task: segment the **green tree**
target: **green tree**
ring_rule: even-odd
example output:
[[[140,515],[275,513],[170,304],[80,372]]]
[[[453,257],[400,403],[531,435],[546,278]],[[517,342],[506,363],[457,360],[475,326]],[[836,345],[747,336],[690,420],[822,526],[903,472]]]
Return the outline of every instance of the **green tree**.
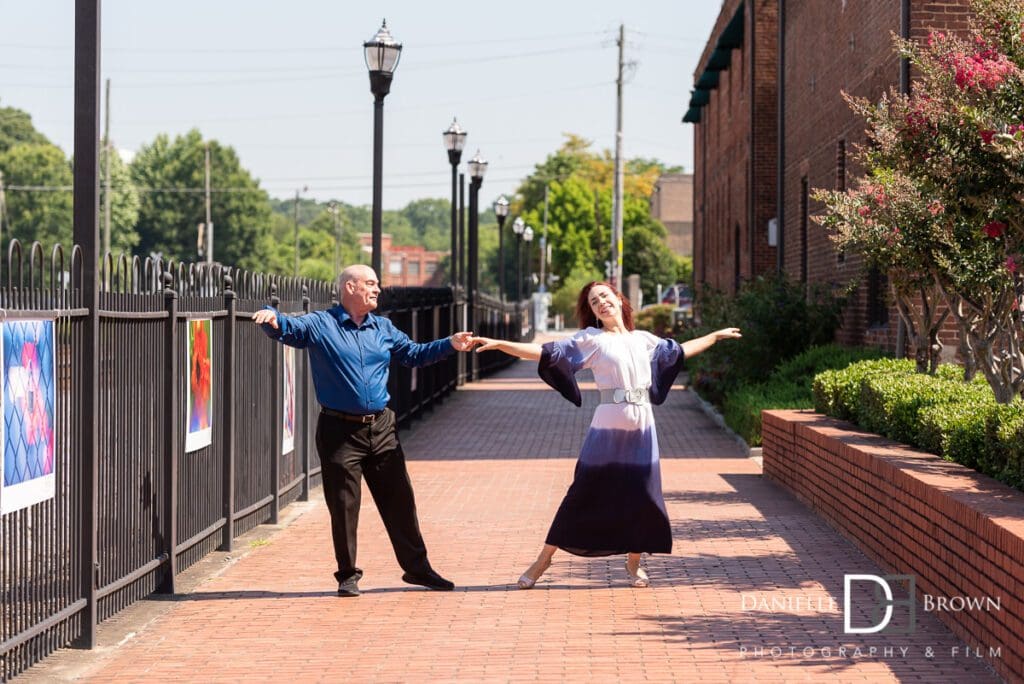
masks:
[[[57,242],[70,249],[72,241],[72,171],[64,153],[52,144],[17,143],[0,154],[0,170],[4,175],[5,186],[20,186],[25,189],[6,190],[4,239],[17,239],[24,243],[39,241],[48,252]]]
[[[549,272],[558,278],[558,289],[569,287],[569,276],[572,272],[603,273],[609,256],[612,218],[612,188],[614,177],[614,161],[610,152],[595,153],[590,150],[590,142],[577,136],[569,135],[560,149],[548,156],[520,186],[511,213],[520,216],[533,227],[538,237],[543,224],[545,187],[548,193],[548,237],[553,250]],[[680,171],[678,167],[667,167],[656,160],[639,158],[625,161],[623,218],[624,274],[641,273],[641,286],[648,300],[654,300],[658,283],[665,285],[676,282],[680,269],[680,261],[666,246],[664,226],[650,218],[649,199],[657,179],[663,173]],[[536,239],[530,247],[537,264],[539,243]]]
[[[0,107],[0,154],[4,153],[16,144],[31,144],[36,145],[49,144],[49,140],[42,134],[36,130],[31,121],[31,117],[27,112],[11,107]]]
[[[135,226],[139,216],[140,200],[139,194],[132,180],[129,168],[116,151],[111,156],[111,253],[115,256],[119,253],[131,254],[140,241]],[[100,197],[100,235],[102,241],[103,212],[106,200],[106,185],[102,179],[106,162],[106,150],[101,148],[99,169],[101,174]]]
[[[132,179],[143,193],[138,222],[140,249],[143,254],[160,253],[166,258],[193,260],[198,258],[197,227],[205,218],[204,195],[204,142],[199,131],[194,129],[172,141],[166,134],[159,134],[154,142],[142,148],[131,164]],[[225,264],[253,270],[265,270],[268,255],[266,240],[261,239],[270,225],[271,208],[267,194],[241,165],[234,149],[209,140],[211,163],[211,215],[215,230],[214,251],[216,260]]]

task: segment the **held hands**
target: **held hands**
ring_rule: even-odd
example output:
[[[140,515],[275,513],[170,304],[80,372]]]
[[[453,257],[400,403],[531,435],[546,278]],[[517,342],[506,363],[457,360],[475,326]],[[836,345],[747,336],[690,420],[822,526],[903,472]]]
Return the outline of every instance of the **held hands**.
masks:
[[[473,333],[464,331],[453,334],[449,339],[452,346],[457,352],[466,352],[471,350],[472,348]]]
[[[253,314],[252,319],[256,324],[269,324],[273,329],[278,329],[278,325],[276,313],[272,310],[268,309],[261,309]]]
[[[470,339],[470,349],[475,348],[475,352],[479,352],[498,349],[500,341],[490,338],[479,336],[475,336]]]

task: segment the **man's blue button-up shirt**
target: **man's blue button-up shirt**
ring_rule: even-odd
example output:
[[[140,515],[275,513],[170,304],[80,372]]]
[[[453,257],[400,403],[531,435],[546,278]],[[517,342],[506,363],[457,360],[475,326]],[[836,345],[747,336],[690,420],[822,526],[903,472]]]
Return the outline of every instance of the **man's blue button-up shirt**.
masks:
[[[359,327],[339,304],[327,310],[313,312],[300,316],[287,316],[270,307],[277,315],[278,330],[265,323],[261,327],[266,334],[292,347],[307,349],[311,365],[311,372],[318,401],[324,407],[352,414],[368,414],[384,410],[390,398],[387,388],[390,360],[394,358],[406,366],[419,367],[435,363],[455,352],[448,338],[422,344],[413,342],[387,318],[368,314]]]

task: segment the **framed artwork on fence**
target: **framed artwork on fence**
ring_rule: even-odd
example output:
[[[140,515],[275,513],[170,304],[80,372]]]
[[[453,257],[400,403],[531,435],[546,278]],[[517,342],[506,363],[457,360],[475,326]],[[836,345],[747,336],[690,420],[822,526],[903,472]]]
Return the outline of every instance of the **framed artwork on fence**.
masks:
[[[2,472],[0,480],[0,513],[5,514],[54,498],[55,492],[55,352],[53,320],[9,320],[2,325],[2,359],[1,372],[3,419],[0,429]]]
[[[295,348],[283,345],[283,386],[282,403],[283,413],[281,455],[288,454],[294,450],[294,442],[296,419],[296,353]]]
[[[192,319],[187,321],[186,368],[188,373],[186,385],[186,430],[185,451],[190,452],[210,445],[212,441],[213,405],[212,393],[213,389],[212,348],[212,319]]]

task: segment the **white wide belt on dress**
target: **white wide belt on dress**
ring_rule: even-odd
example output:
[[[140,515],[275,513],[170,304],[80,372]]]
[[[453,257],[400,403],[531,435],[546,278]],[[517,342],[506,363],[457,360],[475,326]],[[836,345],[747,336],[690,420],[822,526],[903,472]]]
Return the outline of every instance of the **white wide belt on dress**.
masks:
[[[613,404],[624,403],[629,403],[639,405],[646,405],[650,403],[649,396],[649,387],[638,387],[640,388],[628,389],[619,388],[611,389],[600,389],[600,399],[601,403],[609,403]]]

